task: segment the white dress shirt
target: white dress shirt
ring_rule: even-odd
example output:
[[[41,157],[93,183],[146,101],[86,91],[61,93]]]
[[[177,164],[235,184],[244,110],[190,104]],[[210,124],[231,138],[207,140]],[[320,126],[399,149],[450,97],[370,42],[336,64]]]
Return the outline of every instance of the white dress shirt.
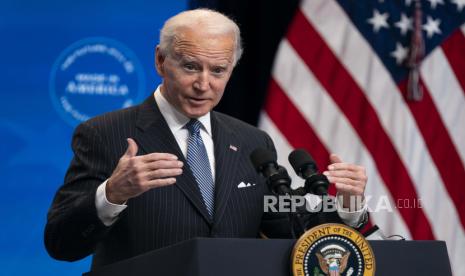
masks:
[[[154,93],[154,97],[162,115],[175,138],[184,156],[187,157],[187,152],[189,132],[185,126],[189,121],[191,119],[187,117],[174,108],[166,99],[162,94],[159,86]],[[104,181],[97,189],[95,202],[98,216],[106,226],[110,226],[117,220],[118,216],[127,206],[125,203],[121,205],[112,203],[107,200],[105,190],[107,181]],[[214,148],[211,127],[210,112],[205,115],[197,119],[203,124],[200,132],[204,145],[205,145],[211,168],[213,180],[215,180],[215,163]],[[342,220],[347,224],[354,227],[358,225],[362,216],[367,210],[366,204],[364,204],[363,208],[354,212],[350,212],[344,211],[337,203],[337,211]]]

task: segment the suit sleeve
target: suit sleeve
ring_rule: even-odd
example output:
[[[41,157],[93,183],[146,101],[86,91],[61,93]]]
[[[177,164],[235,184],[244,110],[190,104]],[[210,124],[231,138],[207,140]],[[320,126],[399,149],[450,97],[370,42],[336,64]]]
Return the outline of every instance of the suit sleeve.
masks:
[[[45,246],[49,254],[55,259],[73,261],[81,259],[93,253],[97,244],[105,235],[110,228],[105,226],[98,217],[95,204],[95,198],[97,187],[109,177],[113,169],[101,138],[95,129],[86,122],[77,127],[73,137],[72,146],[75,155],[67,171],[63,185],[56,194],[51,207],[48,213],[44,236]]]

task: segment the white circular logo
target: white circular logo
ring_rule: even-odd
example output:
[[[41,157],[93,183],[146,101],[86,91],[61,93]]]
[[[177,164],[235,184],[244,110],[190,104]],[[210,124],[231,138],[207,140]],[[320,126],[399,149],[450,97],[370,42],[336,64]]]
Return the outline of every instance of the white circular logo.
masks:
[[[98,37],[96,38],[87,38],[74,43],[64,50],[57,60],[52,68],[50,79],[50,95],[55,108],[64,120],[73,126],[94,116],[117,109],[128,107],[141,100],[145,89],[145,77],[142,66],[133,52],[121,43],[111,39]]]

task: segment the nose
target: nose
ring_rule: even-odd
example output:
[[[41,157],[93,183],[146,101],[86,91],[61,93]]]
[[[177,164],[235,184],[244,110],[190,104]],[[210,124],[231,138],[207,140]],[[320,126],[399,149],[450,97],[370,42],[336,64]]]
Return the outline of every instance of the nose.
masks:
[[[201,91],[204,91],[208,90],[209,86],[209,76],[207,71],[203,71],[199,73],[193,85],[194,89]]]

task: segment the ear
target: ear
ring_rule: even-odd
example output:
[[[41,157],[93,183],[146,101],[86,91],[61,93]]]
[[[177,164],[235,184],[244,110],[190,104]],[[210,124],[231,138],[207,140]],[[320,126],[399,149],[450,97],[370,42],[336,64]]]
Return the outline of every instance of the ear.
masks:
[[[163,65],[165,60],[165,56],[161,54],[160,47],[161,46],[157,45],[155,53],[155,66],[158,73],[162,78],[164,75]]]

